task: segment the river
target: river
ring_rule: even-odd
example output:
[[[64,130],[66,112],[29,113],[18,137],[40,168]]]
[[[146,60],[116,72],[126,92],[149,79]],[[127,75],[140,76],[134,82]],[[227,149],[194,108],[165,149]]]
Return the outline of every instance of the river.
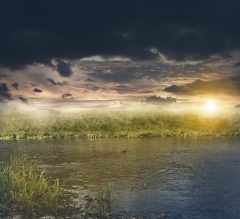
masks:
[[[149,216],[153,215],[168,214],[170,218],[177,218],[240,219],[240,137],[229,137],[214,138],[207,137],[198,139],[189,138],[185,139],[179,138],[149,138],[127,139],[108,139],[69,141],[64,140],[58,141],[0,141],[0,160],[6,159],[11,155],[23,155],[28,158],[39,161],[41,166],[47,169],[49,175],[54,178],[59,178],[64,185],[66,189],[78,191],[87,191],[94,193],[109,182],[113,184],[113,209],[116,214],[125,214]]]

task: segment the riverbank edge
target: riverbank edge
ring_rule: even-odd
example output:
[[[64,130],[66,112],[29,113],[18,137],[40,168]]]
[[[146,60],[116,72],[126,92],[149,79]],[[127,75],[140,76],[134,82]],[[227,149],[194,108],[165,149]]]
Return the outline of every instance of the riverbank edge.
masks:
[[[4,141],[8,141],[15,140],[15,141],[22,140],[59,140],[64,139],[69,140],[92,139],[96,139],[119,138],[154,138],[177,137],[181,138],[204,137],[229,137],[240,136],[240,131],[230,130],[231,131],[215,132],[217,133],[207,132],[192,131],[182,132],[173,132],[169,131],[165,132],[139,132],[135,133],[123,132],[119,132],[118,134],[114,133],[106,133],[94,132],[90,133],[74,134],[70,133],[62,134],[57,134],[57,133],[46,135],[31,135],[25,134],[19,135],[15,134],[11,134],[3,136],[0,136],[0,140]]]

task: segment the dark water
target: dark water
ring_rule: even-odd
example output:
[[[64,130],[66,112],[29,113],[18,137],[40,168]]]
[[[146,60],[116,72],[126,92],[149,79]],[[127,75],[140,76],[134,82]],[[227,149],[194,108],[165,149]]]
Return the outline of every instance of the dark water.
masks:
[[[0,141],[0,160],[6,159],[11,154],[23,154],[29,158],[39,160],[42,165],[46,167],[52,177],[58,177],[63,181],[66,188],[76,190],[87,190],[93,193],[97,191],[108,182],[112,182],[114,190],[114,208],[116,212],[128,211],[132,214],[141,215],[148,215],[165,213],[183,215],[187,218],[236,219],[240,219],[240,138],[215,138],[193,139],[181,139],[171,138],[165,139],[156,138],[152,139],[105,139],[93,141],[89,141],[85,140],[76,142],[62,141],[34,142],[8,142]]]

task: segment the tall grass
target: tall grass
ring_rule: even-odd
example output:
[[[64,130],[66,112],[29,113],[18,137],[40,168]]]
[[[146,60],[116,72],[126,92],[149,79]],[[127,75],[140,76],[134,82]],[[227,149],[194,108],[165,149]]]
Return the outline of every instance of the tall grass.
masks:
[[[240,135],[240,121],[239,116],[227,116],[209,117],[196,114],[184,113],[175,114],[173,113],[160,113],[156,112],[152,113],[119,113],[115,112],[110,114],[77,114],[69,116],[61,115],[54,116],[53,115],[39,119],[26,115],[6,114],[0,117],[0,138],[19,139],[23,139],[34,138],[38,139],[47,138],[94,138],[117,137],[136,137],[187,136],[220,135]]]
[[[10,212],[13,212],[13,209],[27,216],[36,214],[39,212],[48,212],[55,213],[57,209],[61,195],[61,189],[58,179],[50,183],[44,172],[40,170],[35,162],[28,160],[22,157],[15,157],[6,162],[0,163],[0,202],[1,206],[5,206]]]

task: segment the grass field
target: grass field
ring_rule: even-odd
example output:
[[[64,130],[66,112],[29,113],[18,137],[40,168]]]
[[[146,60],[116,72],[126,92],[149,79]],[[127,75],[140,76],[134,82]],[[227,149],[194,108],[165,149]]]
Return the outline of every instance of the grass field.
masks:
[[[63,114],[56,115],[50,114],[46,116],[33,115],[29,114],[5,112],[1,114],[0,121],[0,139],[51,139],[66,138],[70,139],[87,138],[117,138],[124,137],[128,138],[145,137],[186,136],[199,136],[240,135],[240,119],[238,115],[224,116],[218,116],[212,117],[188,113],[163,113],[157,112],[133,113],[121,112],[107,113],[87,113],[67,115]]]

